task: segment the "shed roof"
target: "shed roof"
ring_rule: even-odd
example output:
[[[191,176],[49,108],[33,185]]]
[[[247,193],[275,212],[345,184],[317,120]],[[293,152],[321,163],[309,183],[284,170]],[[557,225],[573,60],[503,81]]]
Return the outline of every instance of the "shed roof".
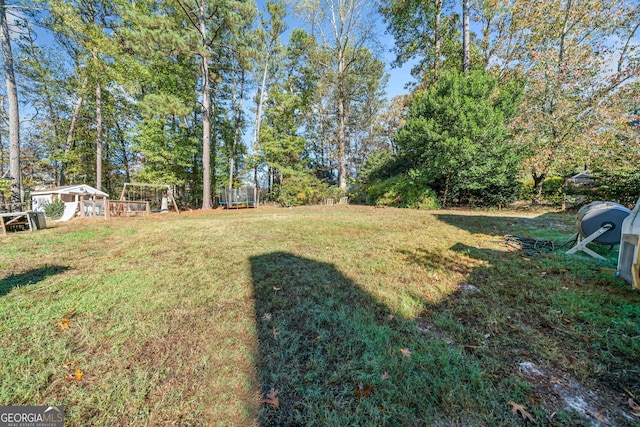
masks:
[[[108,197],[108,194],[88,185],[84,184],[75,185],[55,187],[43,190],[39,190],[31,192],[32,196],[40,195],[57,194],[72,194],[70,195],[81,194],[100,195],[104,197]]]

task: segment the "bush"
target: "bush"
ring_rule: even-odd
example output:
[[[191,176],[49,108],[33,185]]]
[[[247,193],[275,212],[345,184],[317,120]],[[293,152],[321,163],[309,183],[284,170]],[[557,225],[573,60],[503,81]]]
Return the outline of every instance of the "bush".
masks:
[[[629,206],[633,206],[640,195],[640,171],[636,170],[629,170],[622,169],[614,171],[602,171],[597,174],[599,183],[594,195],[597,199],[613,201]],[[592,189],[590,193],[594,193]]]
[[[437,84],[415,93],[410,104],[405,123],[394,138],[399,149],[399,156],[411,162],[414,168],[424,171],[426,183],[441,196],[443,204],[462,204],[503,206],[516,199],[518,192],[517,174],[522,164],[522,152],[510,141],[508,125],[515,113],[521,92],[520,84],[503,85],[495,78],[483,72],[462,73],[442,73]]]
[[[542,197],[544,201],[558,205],[562,203],[563,198],[564,178],[560,176],[554,176],[544,179],[542,186]],[[532,179],[528,179],[521,182],[521,188],[519,198],[522,200],[529,200],[533,201],[535,197],[534,182]]]
[[[413,170],[405,174],[373,182],[366,187],[365,191],[367,198],[367,203],[376,205],[413,208],[422,209],[436,209],[440,208],[437,196],[434,190],[427,186],[419,173]]]
[[[45,214],[47,218],[49,218],[53,220],[57,220],[61,218],[64,213],[65,207],[65,203],[61,200],[57,199],[51,203],[45,204],[44,209]]]
[[[284,206],[294,206],[318,204],[330,197],[338,198],[340,195],[337,191],[313,175],[303,172],[294,172],[282,178],[282,183],[274,187],[274,200],[280,203]]]

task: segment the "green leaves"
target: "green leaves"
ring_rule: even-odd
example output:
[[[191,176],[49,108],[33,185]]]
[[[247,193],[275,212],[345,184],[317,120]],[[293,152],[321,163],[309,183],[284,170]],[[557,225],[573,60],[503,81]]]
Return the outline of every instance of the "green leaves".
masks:
[[[437,190],[445,203],[452,201],[465,203],[498,204],[507,202],[516,195],[519,160],[517,153],[507,142],[509,117],[513,114],[518,95],[516,87],[498,85],[497,80],[481,72],[473,72],[467,75],[448,73],[442,74],[437,85],[416,94],[410,106],[405,126],[397,133],[396,140],[402,157],[410,159],[414,168],[422,171],[426,179],[426,184]]]

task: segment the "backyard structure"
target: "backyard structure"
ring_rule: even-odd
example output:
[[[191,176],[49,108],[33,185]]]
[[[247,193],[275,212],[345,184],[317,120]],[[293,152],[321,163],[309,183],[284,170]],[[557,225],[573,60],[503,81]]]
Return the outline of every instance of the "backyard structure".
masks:
[[[0,235],[6,235],[8,231],[19,231],[26,230],[33,231],[46,228],[46,222],[43,212],[26,211],[22,212],[0,213]]]
[[[46,205],[56,200],[60,200],[65,203],[65,211],[61,220],[64,221],[71,219],[78,214],[84,217],[97,217],[102,216],[108,219],[108,194],[95,188],[85,184],[56,187],[42,190],[33,191],[31,194],[33,211],[38,212],[43,212]]]
[[[178,214],[180,212],[174,197],[172,188],[168,185],[162,184],[130,183],[124,183],[119,201],[111,201],[109,205],[110,216],[135,216],[140,215],[147,216],[153,212],[158,212],[163,213],[168,212],[170,205]]]
[[[226,187],[221,187],[221,196],[219,204],[228,209],[231,208],[240,208],[242,207],[251,208],[249,207],[258,208],[258,194],[255,187],[243,186],[244,187],[230,189]]]

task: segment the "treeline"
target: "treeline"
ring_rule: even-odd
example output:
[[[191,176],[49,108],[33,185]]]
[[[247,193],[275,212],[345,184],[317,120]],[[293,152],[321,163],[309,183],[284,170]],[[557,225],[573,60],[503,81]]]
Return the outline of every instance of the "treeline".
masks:
[[[640,9],[638,1],[562,0],[463,1],[459,2],[443,0],[421,1],[389,0],[380,7],[389,31],[396,39],[397,65],[413,60],[416,84],[411,95],[403,100],[404,114],[391,148],[368,159],[359,176],[361,198],[373,203],[421,207],[458,204],[501,206],[524,197],[539,203],[544,198],[557,200],[566,185],[565,179],[588,167],[599,190],[587,189],[584,195],[633,202],[640,194],[640,175],[637,168],[640,152],[640,125],[638,121],[640,53]],[[471,22],[477,31],[468,33]]]
[[[87,182],[116,196],[125,181],[173,184],[183,205],[211,208],[219,187],[251,183],[262,188],[265,196],[286,205],[313,203],[347,194],[370,203],[422,207],[458,204],[504,205],[525,194],[540,202],[547,179],[570,176],[585,164],[599,177],[602,189],[619,198],[638,187],[639,133],[640,9],[638,0],[549,0],[537,3],[526,0],[385,0],[376,4],[362,0],[315,0],[286,4],[280,1],[265,2],[259,9],[254,1],[228,0],[49,0],[10,4],[0,1],[0,35],[7,88],[0,126],[0,196],[17,203],[34,186]],[[380,33],[380,18],[395,41],[396,66],[411,62],[414,81],[410,94],[387,102],[384,92],[387,76],[376,31]],[[287,28],[291,12],[305,29]],[[19,90],[11,89],[12,74]]]
[[[287,204],[306,203],[324,197],[334,187],[344,194],[349,180],[370,152],[390,144],[379,119],[384,107],[385,66],[373,38],[375,11],[367,2],[306,2],[288,6],[278,1],[266,2],[260,10],[254,1],[230,0],[145,0],[133,2],[112,0],[36,0],[26,3],[1,6],[12,40],[5,57],[13,57],[22,117],[19,149],[6,143],[9,125],[3,133],[0,172],[9,178],[5,191],[20,199],[19,186],[27,190],[39,185],[60,185],[79,182],[92,184],[116,196],[126,181],[174,184],[182,204],[211,208],[218,188],[254,182],[270,197]],[[287,13],[295,13],[299,22],[306,23],[306,30],[287,28]],[[7,166],[20,159],[20,173],[8,172]]]

